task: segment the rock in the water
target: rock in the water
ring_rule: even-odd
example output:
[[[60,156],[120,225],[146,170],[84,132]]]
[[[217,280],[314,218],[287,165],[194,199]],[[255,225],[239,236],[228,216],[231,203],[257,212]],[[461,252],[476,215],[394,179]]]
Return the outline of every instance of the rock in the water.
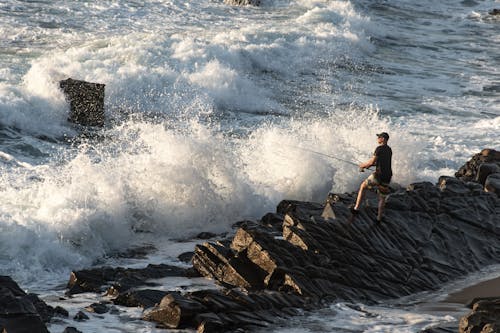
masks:
[[[470,313],[462,317],[460,321],[459,328],[459,333],[500,333],[500,298],[490,299],[484,299],[476,300]]]
[[[75,294],[85,292],[94,292],[98,293],[103,291],[108,284],[113,283],[113,289],[118,292],[123,292],[134,287],[141,285],[153,285],[145,280],[156,279],[171,276],[185,276],[188,270],[175,266],[161,264],[157,265],[150,264],[145,268],[139,269],[115,268],[105,267],[72,272],[67,287],[68,289],[67,294]]]
[[[36,296],[28,295],[8,276],[0,276],[0,331],[5,330],[6,332],[27,333],[49,333],[40,314],[38,313],[37,308],[47,311],[47,305],[42,306],[41,302]],[[34,301],[39,304],[33,304]]]
[[[154,321],[161,324],[165,327],[170,328],[181,328],[195,325],[191,323],[197,313],[201,312],[206,309],[201,303],[184,297],[176,293],[170,293],[162,299],[159,305],[145,314],[144,319],[150,321]]]
[[[74,327],[66,327],[64,331],[62,332],[65,333],[83,333]]]
[[[160,301],[169,293],[165,291],[146,289],[139,290],[131,291],[121,294],[113,300],[114,304],[119,305],[130,307],[137,307],[150,308],[161,302]]]
[[[105,84],[93,83],[68,78],[67,80],[60,81],[60,85],[68,99],[70,104],[70,115],[68,119],[69,121],[80,125],[89,126],[103,126],[105,121],[104,108],[104,102]]]

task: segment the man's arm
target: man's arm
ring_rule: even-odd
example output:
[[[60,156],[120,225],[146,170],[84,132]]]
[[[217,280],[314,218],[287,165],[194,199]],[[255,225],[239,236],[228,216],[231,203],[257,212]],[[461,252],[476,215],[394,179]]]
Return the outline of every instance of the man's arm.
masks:
[[[365,169],[370,167],[376,164],[377,156],[375,155],[367,161],[363,163],[359,164],[360,169]]]

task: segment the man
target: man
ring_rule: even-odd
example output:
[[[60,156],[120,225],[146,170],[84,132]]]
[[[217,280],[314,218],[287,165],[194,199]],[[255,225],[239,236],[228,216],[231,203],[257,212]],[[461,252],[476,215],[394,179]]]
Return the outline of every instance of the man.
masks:
[[[356,204],[350,208],[353,214],[359,213],[359,208],[362,202],[366,189],[377,188],[378,196],[378,205],[377,222],[381,222],[385,205],[386,197],[390,191],[389,186],[392,176],[392,169],[391,165],[392,155],[392,149],[387,144],[389,137],[388,133],[384,132],[377,134],[377,141],[379,146],[376,149],[373,156],[367,161],[359,165],[361,171],[375,165],[377,169],[364,181],[361,184],[357,197]]]

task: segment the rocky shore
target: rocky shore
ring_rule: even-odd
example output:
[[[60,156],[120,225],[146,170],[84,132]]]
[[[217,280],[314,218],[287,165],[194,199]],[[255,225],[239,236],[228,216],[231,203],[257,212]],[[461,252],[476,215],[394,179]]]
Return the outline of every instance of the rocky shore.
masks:
[[[113,297],[112,304],[92,303],[79,315],[84,318],[86,312],[107,312],[115,305],[145,308],[143,318],[165,328],[188,328],[203,332],[245,331],[277,324],[304,309],[314,310],[336,301],[361,302],[371,304],[424,291],[436,290],[446,283],[500,261],[500,152],[488,148],[474,156],[452,177],[441,177],[436,184],[425,182],[412,184],[391,194],[387,201],[385,220],[380,224],[376,224],[376,206],[369,203],[357,216],[352,216],[348,208],[355,198],[355,194],[330,194],[324,203],[283,200],[274,212],[268,214],[258,221],[242,221],[235,224],[233,236],[198,245],[190,255],[193,268],[187,269],[165,265],[150,265],[142,269],[108,268],[90,269],[72,273],[67,288],[68,295],[84,292],[105,293]],[[27,295],[9,277],[2,277],[0,287],[0,332],[48,332],[44,324],[56,316],[68,316],[63,308],[53,309],[33,295]],[[470,314],[463,317],[455,331],[464,332],[500,332],[500,298],[474,300]],[[149,280],[167,276],[204,276],[217,282],[220,288],[183,293],[156,289]],[[65,332],[77,332],[69,326]],[[450,332],[449,328],[443,328],[440,332]]]

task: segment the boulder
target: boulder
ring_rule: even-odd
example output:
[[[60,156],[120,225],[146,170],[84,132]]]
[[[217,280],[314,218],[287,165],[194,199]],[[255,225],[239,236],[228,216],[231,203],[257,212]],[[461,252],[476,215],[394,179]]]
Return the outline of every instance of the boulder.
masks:
[[[151,264],[146,267],[139,269],[125,268],[117,267],[119,268],[104,267],[71,272],[67,287],[68,289],[66,293],[69,295],[86,292],[94,292],[99,293],[104,291],[106,287],[112,284],[112,288],[108,289],[108,294],[113,294],[126,291],[134,287],[142,285],[155,285],[152,283],[148,283],[147,279],[157,279],[169,276],[186,276],[189,270],[179,267],[162,264],[156,265]]]
[[[68,78],[68,79],[60,81],[60,87],[63,91],[70,104],[70,113],[68,121],[85,126],[96,126],[103,127],[105,119],[104,110],[104,98],[105,86],[104,84],[94,83]]]
[[[494,173],[496,174],[491,174],[486,178],[485,183],[485,191],[497,194],[499,197],[500,195],[500,173]]]
[[[460,333],[500,333],[500,298],[489,298],[487,299],[480,299],[475,301],[472,307],[472,311],[460,319],[459,328]]]
[[[485,163],[494,164],[500,166],[500,152],[493,149],[483,149],[480,153],[476,154],[468,161],[455,173],[455,177],[459,178],[460,180],[467,181],[478,181],[478,172],[481,165]]]
[[[0,331],[23,333],[49,333],[37,309],[38,308],[46,310],[47,306],[41,306],[41,304],[34,304],[33,302],[42,302],[36,297],[28,295],[8,276],[0,276]],[[48,315],[46,319],[50,319]]]

